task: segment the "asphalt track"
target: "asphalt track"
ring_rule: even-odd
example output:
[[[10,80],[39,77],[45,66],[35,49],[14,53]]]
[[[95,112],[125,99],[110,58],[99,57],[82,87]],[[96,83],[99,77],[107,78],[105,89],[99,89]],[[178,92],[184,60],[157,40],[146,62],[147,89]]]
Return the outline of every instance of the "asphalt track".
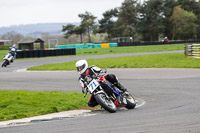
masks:
[[[132,110],[118,110],[118,112],[113,114],[103,111],[95,111],[96,115],[85,117],[70,118],[66,119],[35,123],[27,125],[6,127],[7,128],[0,128],[0,133],[69,133],[84,133],[88,132],[103,133],[174,133],[200,133],[200,107],[199,103],[200,99],[200,92],[199,88],[200,84],[200,69],[166,69],[142,68],[140,69],[108,69],[108,73],[115,73],[119,79],[129,90],[133,94],[138,98],[145,100],[146,104],[139,108]],[[80,87],[77,80],[78,75],[75,71],[63,72],[13,72],[13,71],[31,66],[39,65],[48,62],[54,63],[54,60],[60,62],[65,59],[63,62],[81,59],[82,58],[88,59],[89,58],[103,58],[112,56],[110,55],[104,55],[105,57],[101,56],[73,57],[58,58],[50,59],[41,59],[32,61],[30,60],[17,61],[7,68],[0,68],[0,89],[5,90],[25,90],[48,91],[64,91],[68,92],[75,91],[80,91]],[[111,55],[115,57],[120,55]],[[125,54],[121,54],[121,56],[125,56]],[[181,52],[180,50],[175,52]]]

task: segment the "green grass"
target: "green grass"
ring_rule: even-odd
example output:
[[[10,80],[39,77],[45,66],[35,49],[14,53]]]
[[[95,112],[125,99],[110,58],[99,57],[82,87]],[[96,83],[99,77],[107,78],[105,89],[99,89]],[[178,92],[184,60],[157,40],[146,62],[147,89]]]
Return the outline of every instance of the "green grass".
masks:
[[[3,58],[8,51],[9,50],[0,50],[0,61],[3,61]]]
[[[187,59],[183,53],[177,53],[173,54],[166,54],[146,55],[142,55],[126,57],[109,58],[99,59],[89,59],[88,62],[89,65],[96,65],[102,68],[200,68],[200,60],[198,59],[188,58]],[[75,61],[72,62],[63,63],[55,64],[51,64],[28,68],[28,70],[35,70],[39,71],[41,70],[43,71],[48,70],[52,70],[56,71],[57,70],[75,70]]]
[[[171,45],[160,45],[144,46],[137,46],[121,47],[102,48],[98,48],[84,49],[76,49],[76,56],[91,55],[109,54],[111,54],[126,53],[130,53],[147,52],[164,51],[180,50],[184,50],[184,45],[186,44],[175,44]],[[4,56],[8,51],[9,50],[0,50],[0,61],[2,61]],[[44,58],[49,58],[64,57],[62,56],[51,56],[47,57],[41,57]],[[18,60],[31,59],[38,59],[36,58],[24,58],[20,59],[16,59]]]
[[[186,44],[174,44],[172,45],[159,45],[143,46],[137,46],[121,47],[104,48],[100,48],[84,49],[78,49],[76,50],[77,56],[84,55],[90,55],[105,54],[109,54],[126,53],[130,53],[147,52],[164,51],[180,50],[184,50],[184,45]]]
[[[87,108],[88,107],[87,102],[89,96],[86,98],[83,97],[83,94],[75,92],[70,93],[60,92],[45,92],[25,91],[5,91],[1,90],[0,93],[0,121],[6,120],[23,118],[28,117],[40,115],[57,112],[70,110]]]

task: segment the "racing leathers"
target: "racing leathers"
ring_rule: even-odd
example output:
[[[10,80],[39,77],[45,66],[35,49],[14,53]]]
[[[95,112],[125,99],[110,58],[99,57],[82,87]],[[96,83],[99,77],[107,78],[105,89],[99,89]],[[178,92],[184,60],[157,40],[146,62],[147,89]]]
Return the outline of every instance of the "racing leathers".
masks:
[[[17,48],[14,46],[13,46],[9,48],[9,51],[12,55],[14,60],[15,59],[16,59],[17,52]],[[15,51],[12,51],[12,49],[15,49]]]
[[[82,88],[82,92],[85,93],[86,84],[85,86],[84,82],[84,78],[89,75],[92,77],[96,76],[101,73],[104,72],[105,69],[100,69],[99,67],[92,65],[94,66],[91,66],[88,68],[87,69],[84,73],[80,75],[79,80],[80,83]],[[105,77],[105,79],[112,83],[113,84],[117,87],[124,92],[126,91],[126,88],[120,84],[117,78],[114,74],[106,74]],[[93,107],[97,105],[98,105],[98,104],[93,95],[91,95],[88,101],[88,106]]]

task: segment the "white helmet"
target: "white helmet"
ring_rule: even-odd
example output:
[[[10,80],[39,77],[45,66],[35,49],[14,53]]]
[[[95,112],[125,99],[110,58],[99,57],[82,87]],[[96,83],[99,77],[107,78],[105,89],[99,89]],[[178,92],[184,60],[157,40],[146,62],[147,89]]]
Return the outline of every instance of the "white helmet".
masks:
[[[11,51],[14,52],[15,52],[15,48],[11,48]]]
[[[86,60],[80,60],[76,62],[76,68],[78,73],[79,71],[79,74],[83,74],[87,69],[88,68],[88,64]]]

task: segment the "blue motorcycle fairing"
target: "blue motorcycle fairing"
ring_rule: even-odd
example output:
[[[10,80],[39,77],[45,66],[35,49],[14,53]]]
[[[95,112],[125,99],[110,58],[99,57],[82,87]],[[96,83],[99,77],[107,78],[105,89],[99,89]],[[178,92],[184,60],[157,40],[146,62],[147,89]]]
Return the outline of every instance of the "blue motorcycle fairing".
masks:
[[[118,96],[122,97],[119,92],[117,88],[112,84],[108,81],[104,82],[103,82],[102,86],[103,84],[109,86],[107,87],[111,88],[112,92],[114,92],[114,94],[116,94]],[[105,89],[105,91],[106,91],[106,90]]]
[[[114,93],[121,97],[122,97],[118,91],[116,87],[112,87],[114,86],[112,84],[108,84],[109,87],[114,88],[114,91]]]
[[[122,97],[118,91],[117,88],[114,87],[114,93],[121,97]]]

